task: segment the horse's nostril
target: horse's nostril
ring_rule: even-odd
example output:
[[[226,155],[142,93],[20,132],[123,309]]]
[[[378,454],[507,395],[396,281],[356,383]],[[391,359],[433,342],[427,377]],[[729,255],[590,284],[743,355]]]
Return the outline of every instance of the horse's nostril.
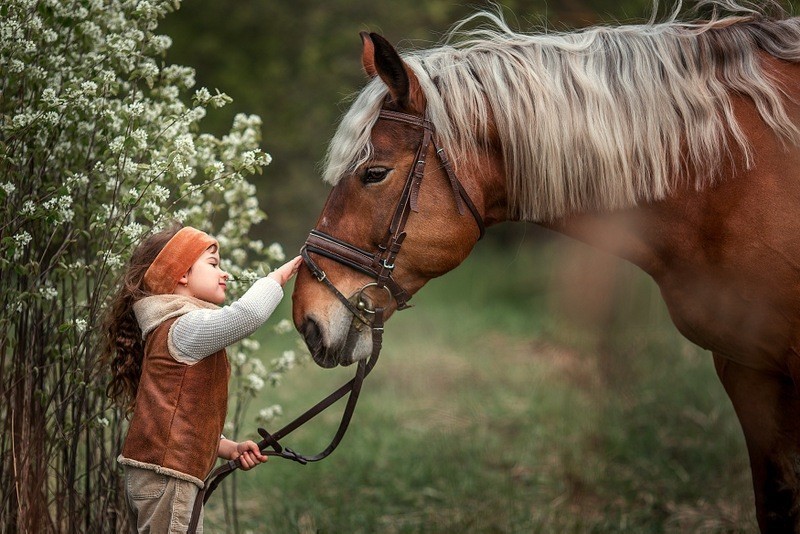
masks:
[[[312,357],[317,364],[324,368],[336,367],[337,363],[336,359],[327,351],[323,344],[323,339],[321,330],[316,322],[312,319],[308,319],[301,325],[301,331]]]
[[[312,355],[320,352],[322,348],[322,335],[319,327],[313,319],[307,319],[302,325],[302,333],[306,343]]]

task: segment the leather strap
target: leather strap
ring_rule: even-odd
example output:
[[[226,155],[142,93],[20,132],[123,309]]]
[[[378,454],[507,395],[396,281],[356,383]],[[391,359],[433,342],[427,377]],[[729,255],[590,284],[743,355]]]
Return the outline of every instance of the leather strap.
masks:
[[[301,252],[306,264],[317,279],[327,285],[337,296],[354,315],[361,316],[327,278],[326,274],[314,261],[310,254],[313,253],[326,257],[382,282],[390,290],[398,305],[398,309],[404,309],[408,307],[407,302],[410,298],[408,294],[391,276],[394,259],[405,236],[404,234],[391,241],[392,245],[388,255],[382,259],[380,252],[370,253],[317,230],[312,230]]]

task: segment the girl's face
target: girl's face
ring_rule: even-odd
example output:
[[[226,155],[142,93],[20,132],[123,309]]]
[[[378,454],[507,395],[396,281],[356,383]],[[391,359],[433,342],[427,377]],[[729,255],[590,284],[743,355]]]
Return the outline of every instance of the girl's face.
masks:
[[[193,297],[216,304],[224,303],[227,284],[229,274],[221,270],[219,253],[216,246],[210,246],[192,266],[185,277],[186,288]]]

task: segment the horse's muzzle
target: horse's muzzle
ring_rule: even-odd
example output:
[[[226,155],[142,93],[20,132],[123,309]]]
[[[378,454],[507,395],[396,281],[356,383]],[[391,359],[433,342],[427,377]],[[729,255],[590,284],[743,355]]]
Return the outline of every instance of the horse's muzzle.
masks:
[[[334,368],[338,363],[334,357],[325,348],[320,328],[314,320],[309,318],[305,320],[300,329],[301,333],[313,359],[320,367],[327,368]]]

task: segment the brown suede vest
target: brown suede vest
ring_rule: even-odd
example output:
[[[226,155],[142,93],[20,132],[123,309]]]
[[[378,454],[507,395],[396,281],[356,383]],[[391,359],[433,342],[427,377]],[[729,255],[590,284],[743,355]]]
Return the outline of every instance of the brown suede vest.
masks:
[[[144,361],[136,398],[136,404],[122,452],[124,458],[151,468],[159,467],[195,478],[202,482],[214,466],[227,411],[228,385],[230,366],[224,349],[191,365],[178,362],[168,351],[168,331],[177,318],[173,318],[165,321],[149,334],[146,340]]]

